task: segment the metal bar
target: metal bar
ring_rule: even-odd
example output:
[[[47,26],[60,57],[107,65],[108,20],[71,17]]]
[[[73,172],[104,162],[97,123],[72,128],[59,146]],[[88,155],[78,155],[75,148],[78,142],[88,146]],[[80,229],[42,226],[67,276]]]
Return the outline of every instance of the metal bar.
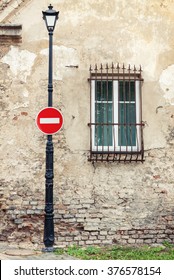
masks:
[[[94,125],[101,125],[99,124],[106,125],[124,125],[124,123],[108,123],[110,124],[106,123],[99,123],[95,122],[97,123],[88,123],[89,126]],[[130,125],[141,126],[142,126],[142,127],[146,125],[143,123],[130,123]]]
[[[117,67],[118,81],[118,113],[117,111],[118,115],[118,123],[120,123],[120,112],[119,114],[120,110],[120,74],[119,76],[120,72],[120,68],[119,63],[117,63]],[[117,134],[118,133],[117,139],[118,145],[119,147],[119,140],[120,142],[121,144],[121,134],[119,134],[119,129],[121,133],[121,128],[118,124]],[[119,157],[119,162],[121,158],[121,154]],[[120,137],[120,141],[119,139]]]
[[[115,88],[113,79],[114,71],[114,65],[112,61],[112,68],[111,66],[112,72],[112,119],[114,122],[115,118],[115,104],[114,99],[115,101],[115,95],[116,93],[114,91]],[[112,131],[113,135],[113,139],[114,151],[116,150],[116,136],[115,129],[115,125],[112,125],[113,130],[112,128],[113,133]]]
[[[54,222],[53,218],[54,216],[53,211],[54,213],[53,202],[53,180],[54,176],[53,169],[53,155],[54,151],[52,139],[52,135],[47,135],[46,152],[46,167],[45,180],[46,178],[45,185],[45,212],[44,233],[44,243],[46,248],[43,250],[48,251],[53,251],[54,239]],[[53,91],[52,74],[52,69],[53,65],[52,60],[52,42],[53,32],[49,32],[49,53],[48,82],[48,107],[52,107],[52,95]]]
[[[131,111],[130,109],[131,99],[131,91],[130,76],[130,69],[131,71],[130,67],[130,63],[128,69],[128,71],[129,76],[128,77],[128,100],[129,104],[128,109],[128,116],[130,120]],[[129,128],[128,126],[130,137],[131,149],[132,151],[132,126],[130,125],[130,121],[129,124]]]
[[[127,151],[123,152],[125,151],[122,151],[121,154],[125,155],[126,154],[130,155],[133,154],[137,154],[135,155],[140,154],[141,154],[141,151],[137,152],[137,151],[130,152],[132,151],[125,152]],[[103,152],[100,151],[96,152],[98,151],[92,151],[92,155],[96,154],[96,153],[100,154]],[[120,154],[119,150],[118,152],[117,150],[115,154],[119,155]],[[114,151],[110,151],[109,154],[114,154]],[[108,154],[107,150],[105,153],[104,151],[103,154]]]
[[[113,76],[114,81],[115,80],[118,80],[119,77],[120,79],[123,78],[123,72],[115,73],[115,72],[112,74],[113,73],[108,73],[108,78],[112,77]],[[96,76],[95,73],[91,73],[91,77],[87,79],[89,80],[94,79],[92,80],[99,79],[100,81],[101,74],[99,73],[98,72]],[[130,74],[130,79],[133,79],[134,81],[135,74],[133,73],[124,73],[124,77],[127,78],[129,77]],[[136,79],[143,81],[145,80],[141,77],[141,74],[137,73],[136,74]],[[103,73],[103,78],[106,78],[106,73]]]
[[[142,89],[141,91],[142,87],[142,82],[140,79],[139,86],[140,98],[139,96],[140,100],[140,121],[142,124]],[[141,139],[141,143],[142,157],[144,156],[144,150],[143,135],[143,131],[142,127],[140,127]],[[140,76],[142,72],[142,70],[141,66],[140,64],[140,68],[139,72],[140,70]]]
[[[105,92],[104,94],[103,90],[104,92],[103,87],[103,81],[102,76],[103,70],[103,66],[102,63],[100,68],[101,80],[101,104],[103,104],[103,100]],[[102,143],[101,141],[102,145],[102,151],[104,151],[104,126],[102,123],[102,137],[101,135],[102,141],[101,139]],[[104,113],[103,116],[104,118]]]
[[[123,71],[123,92],[124,108],[124,126],[123,124],[124,131],[124,135],[123,137],[125,138],[126,152],[127,152],[128,141],[127,128],[127,122],[126,118],[127,120],[126,104],[127,104],[126,101],[126,87],[125,72],[125,67],[123,63],[123,69],[122,67]],[[125,160],[126,160],[127,155],[126,153],[124,161]],[[120,147],[121,149],[121,146]]]
[[[52,56],[53,50],[53,33],[51,30],[49,33],[49,60],[48,75],[49,79],[48,77],[48,107],[52,107],[53,101],[53,95],[52,97],[53,89],[53,83],[52,79],[53,80],[52,76],[53,62],[53,54]]]
[[[96,112],[98,107],[97,98],[97,80],[95,83],[95,100],[96,108],[94,108],[95,112],[94,113],[96,117]],[[97,125],[95,126],[95,130],[94,137],[95,137],[94,141],[97,141],[95,144],[97,145],[97,151],[98,151],[98,126]],[[95,75],[99,74],[96,72],[98,71],[97,64],[95,66]],[[97,154],[96,156],[96,163],[97,161]],[[96,119],[95,117],[95,121],[96,123]],[[98,117],[97,118],[98,120]]]
[[[136,81],[136,73],[137,71],[135,65],[134,66],[134,71],[133,69],[134,73],[134,77],[135,81],[134,80],[135,86],[135,110],[136,120],[137,118],[137,97],[136,99],[137,94]],[[138,142],[138,135],[137,126],[136,128],[136,136],[137,150],[138,150],[139,143]],[[137,158],[138,160],[138,157]]]
[[[108,158],[102,158],[100,159],[99,157],[97,161],[100,162],[109,162],[107,161],[114,162],[112,161],[125,162],[123,163],[127,162],[130,162],[130,160],[120,159],[122,158],[116,159],[118,158],[114,157],[113,158],[109,160]],[[142,159],[144,160],[140,159],[131,159],[131,162],[142,162],[142,163],[146,160]],[[93,163],[94,159],[92,159],[88,161],[92,161]]]
[[[92,111],[91,107],[92,109],[92,103],[91,105],[92,99],[92,95],[91,97],[92,93],[92,89],[91,88],[92,86],[90,81],[90,121],[91,123],[92,115]],[[90,157],[91,159],[92,145],[92,127],[90,127]],[[90,77],[91,79],[92,68],[91,64],[89,69],[90,73]]]
[[[108,122],[107,129],[107,134],[109,137],[109,127],[110,129],[109,124],[109,110],[108,106],[109,102],[108,104],[109,94],[109,87],[108,74],[108,70],[109,68],[107,63],[106,66],[106,77],[107,75],[106,85],[107,89],[106,87],[107,102],[107,124]],[[110,140],[108,136],[107,138],[108,152],[109,154],[109,140]]]

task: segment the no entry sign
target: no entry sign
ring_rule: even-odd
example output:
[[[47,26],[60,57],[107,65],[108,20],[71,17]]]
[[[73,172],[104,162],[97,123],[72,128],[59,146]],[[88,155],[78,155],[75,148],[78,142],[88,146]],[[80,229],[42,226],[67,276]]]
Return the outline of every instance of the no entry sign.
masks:
[[[39,112],[36,118],[36,123],[39,129],[40,130],[44,133],[48,135],[50,135],[54,134],[60,130],[63,124],[63,117],[60,111],[57,109],[53,107],[46,107]]]

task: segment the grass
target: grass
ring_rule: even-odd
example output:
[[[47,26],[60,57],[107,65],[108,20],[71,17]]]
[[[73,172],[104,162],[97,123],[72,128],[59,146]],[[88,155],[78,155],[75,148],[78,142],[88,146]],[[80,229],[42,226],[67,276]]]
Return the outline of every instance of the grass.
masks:
[[[55,253],[60,255],[61,254],[67,254],[83,260],[174,260],[174,247],[173,245],[168,243],[169,242],[164,242],[163,246],[155,247],[145,246],[136,248],[136,247],[115,246],[109,247],[95,247],[91,246],[84,248],[75,246],[69,247],[65,249],[56,249]]]

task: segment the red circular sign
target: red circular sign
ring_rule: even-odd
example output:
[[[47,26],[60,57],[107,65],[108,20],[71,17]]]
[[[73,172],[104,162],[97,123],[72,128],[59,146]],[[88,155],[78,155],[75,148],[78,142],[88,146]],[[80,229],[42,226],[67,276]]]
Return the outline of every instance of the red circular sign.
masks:
[[[48,135],[50,135],[54,134],[59,131],[62,127],[63,123],[63,117],[61,112],[57,109],[53,107],[46,107],[39,112],[36,118],[36,123],[39,129],[40,130],[44,133]]]

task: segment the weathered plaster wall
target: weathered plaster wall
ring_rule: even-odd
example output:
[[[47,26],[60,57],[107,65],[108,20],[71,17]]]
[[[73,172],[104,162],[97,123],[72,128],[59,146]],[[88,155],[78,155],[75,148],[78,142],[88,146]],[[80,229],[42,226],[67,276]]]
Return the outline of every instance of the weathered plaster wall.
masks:
[[[173,37],[174,31],[174,1],[147,0],[141,1],[130,0],[128,5],[126,0],[94,1],[52,0],[53,7],[61,12],[54,35],[54,106],[62,110],[64,117],[64,128],[54,136],[55,158],[54,198],[55,204],[55,226],[56,245],[66,245],[76,243],[81,245],[122,243],[131,244],[161,242],[165,240],[174,241],[173,231],[174,227],[174,192],[173,188],[174,174],[173,152],[174,136],[173,124],[174,120],[174,89],[173,85],[174,63]],[[46,9],[49,1],[27,1],[26,5],[9,19],[14,24],[23,24],[23,40],[21,46],[7,46],[1,50],[0,71],[1,125],[0,145],[1,183],[0,193],[1,223],[1,240],[39,243],[42,241],[43,227],[45,152],[45,138],[35,126],[35,118],[39,110],[47,105],[47,82],[48,38],[41,11]],[[89,65],[102,62],[111,64],[117,62],[139,66],[141,63],[143,70],[143,110],[145,154],[145,164],[136,164],[98,163],[93,165],[87,161],[89,146],[89,129],[87,125],[89,121],[89,85],[87,79],[89,75]]]

